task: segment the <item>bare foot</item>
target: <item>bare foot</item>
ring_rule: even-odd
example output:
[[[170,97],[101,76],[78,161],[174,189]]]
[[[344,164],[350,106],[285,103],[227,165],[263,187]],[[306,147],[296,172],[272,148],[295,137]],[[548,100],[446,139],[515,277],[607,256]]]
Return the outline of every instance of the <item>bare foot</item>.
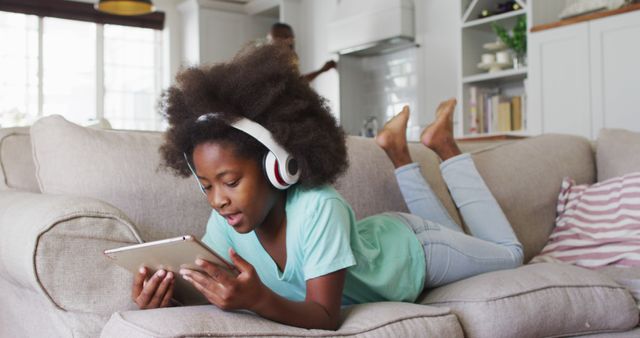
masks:
[[[402,111],[395,116],[385,124],[376,137],[376,142],[386,153],[389,158],[396,169],[412,162],[408,149],[406,137],[406,132],[409,116],[409,106],[404,106]]]
[[[443,102],[437,107],[436,120],[425,128],[421,135],[421,142],[426,146],[436,152],[443,161],[460,154],[461,152],[456,143],[453,134],[453,122],[452,117],[456,103],[456,99],[450,99]]]

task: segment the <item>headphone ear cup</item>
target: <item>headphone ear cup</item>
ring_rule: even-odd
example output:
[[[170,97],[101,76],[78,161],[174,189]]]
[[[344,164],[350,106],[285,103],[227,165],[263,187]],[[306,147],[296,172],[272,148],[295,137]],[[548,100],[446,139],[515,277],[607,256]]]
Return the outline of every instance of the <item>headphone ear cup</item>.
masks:
[[[278,163],[276,157],[273,153],[269,151],[265,156],[264,165],[264,170],[268,179],[273,186],[278,189],[282,190],[287,189],[290,185],[285,182],[282,178],[282,176],[279,171]]]

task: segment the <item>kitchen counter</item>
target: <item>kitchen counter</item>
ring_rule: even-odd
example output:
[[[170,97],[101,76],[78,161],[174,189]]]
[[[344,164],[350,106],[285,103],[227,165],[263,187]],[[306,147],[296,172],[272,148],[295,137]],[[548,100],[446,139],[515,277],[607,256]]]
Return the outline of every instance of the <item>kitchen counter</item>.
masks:
[[[636,3],[622,7],[618,9],[613,10],[605,11],[582,15],[546,24],[537,25],[531,28],[530,32],[537,32],[578,23],[602,18],[606,17],[620,14],[637,10],[640,10],[640,3]]]

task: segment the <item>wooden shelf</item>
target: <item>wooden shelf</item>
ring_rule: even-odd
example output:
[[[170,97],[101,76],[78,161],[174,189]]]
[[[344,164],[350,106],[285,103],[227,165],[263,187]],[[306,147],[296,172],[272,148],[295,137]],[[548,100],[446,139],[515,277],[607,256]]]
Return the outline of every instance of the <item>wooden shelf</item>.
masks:
[[[502,132],[479,134],[468,134],[461,137],[456,138],[456,142],[464,142],[487,141],[507,140],[514,139],[520,139],[530,137],[532,136],[523,131],[511,131],[509,132]]]
[[[637,10],[640,10],[640,3],[633,4],[617,9],[613,10],[587,14],[580,16],[574,17],[551,23],[539,25],[535,26],[531,28],[530,32],[537,32],[541,31],[560,27],[574,24],[587,21],[598,19],[606,17],[620,14]]]

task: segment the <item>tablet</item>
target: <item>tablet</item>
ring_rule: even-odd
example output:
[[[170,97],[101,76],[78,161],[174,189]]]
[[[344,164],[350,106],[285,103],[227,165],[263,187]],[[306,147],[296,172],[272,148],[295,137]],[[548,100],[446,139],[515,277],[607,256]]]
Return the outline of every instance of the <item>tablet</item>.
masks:
[[[115,263],[135,274],[139,273],[139,267],[144,266],[153,273],[160,269],[173,272],[175,280],[173,298],[183,305],[192,305],[209,304],[208,300],[189,282],[183,279],[179,272],[181,267],[202,271],[195,263],[195,259],[199,258],[213,263],[237,276],[237,271],[234,266],[206,245],[191,235],[177,237],[107,250],[103,253]]]

